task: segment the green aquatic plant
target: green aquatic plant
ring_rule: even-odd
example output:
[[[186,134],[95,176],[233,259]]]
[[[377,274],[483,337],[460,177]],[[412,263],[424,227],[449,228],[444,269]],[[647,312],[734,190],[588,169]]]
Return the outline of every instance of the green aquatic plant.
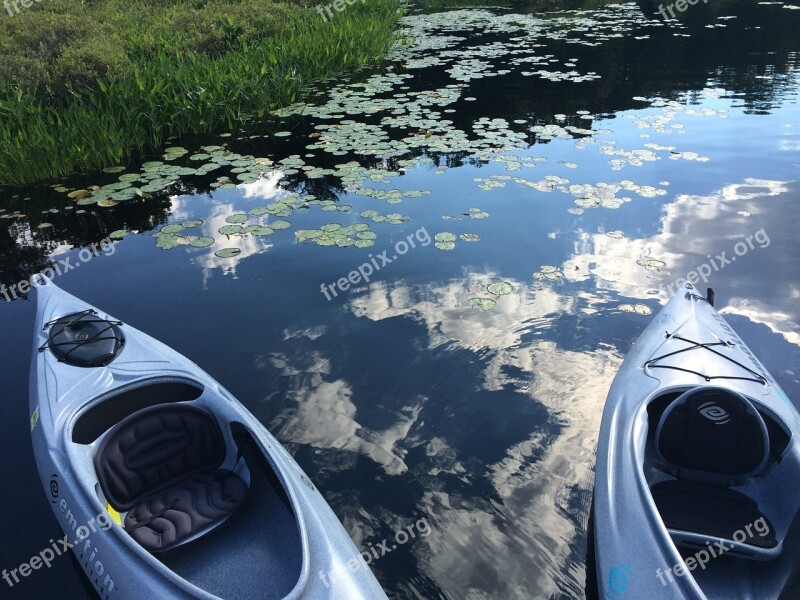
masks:
[[[154,5],[138,2],[61,0],[0,22],[0,185],[22,185],[98,168],[116,169],[134,155],[159,152],[168,138],[189,133],[208,133],[269,116],[269,111],[294,103],[315,79],[343,71],[353,71],[381,59],[392,44],[403,5],[393,0],[373,0],[348,7],[347,18],[325,23],[311,6],[262,0],[210,0],[196,8],[182,0]],[[220,35],[218,15],[231,18],[242,31],[231,38]],[[176,147],[164,149],[164,161],[174,161],[188,153]],[[48,54],[37,51],[41,39],[53,42]]]
[[[533,277],[538,280],[542,280],[557,281],[563,279],[565,275],[561,270],[554,266],[550,265],[541,265],[540,270],[534,273]]]
[[[506,282],[496,282],[489,285],[487,289],[490,293],[497,296],[501,296],[510,294],[513,290],[513,286]]]
[[[219,250],[214,253],[216,257],[223,258],[231,258],[241,254],[241,249],[237,248],[225,248],[220,250]]]
[[[482,311],[488,311],[494,309],[497,303],[496,300],[489,298],[479,297],[469,299],[469,305]]]

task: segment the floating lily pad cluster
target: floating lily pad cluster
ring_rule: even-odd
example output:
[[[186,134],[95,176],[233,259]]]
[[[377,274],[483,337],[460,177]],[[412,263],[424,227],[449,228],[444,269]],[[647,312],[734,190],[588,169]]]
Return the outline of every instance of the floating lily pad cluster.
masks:
[[[119,203],[159,193],[167,190],[183,177],[192,176],[204,176],[225,166],[240,183],[251,183],[259,179],[273,164],[270,159],[251,156],[243,156],[218,145],[202,147],[202,152],[190,155],[187,149],[180,147],[167,147],[162,161],[146,161],[138,172],[122,173],[124,168],[117,166],[104,169],[105,174],[118,175],[118,181],[102,185],[93,185],[83,189],[71,189],[62,185],[54,186],[55,190],[65,194],[81,206],[96,205],[100,207],[111,207]],[[227,174],[210,183],[212,188],[232,188],[236,185]],[[173,164],[180,159],[184,159],[185,165]]]
[[[482,296],[474,297],[469,299],[469,305],[482,311],[489,311],[496,307],[498,299],[503,296],[510,294],[513,290],[513,286],[509,283],[504,281],[500,281],[489,284],[486,288],[486,292],[488,292],[489,296]]]
[[[192,232],[186,230],[196,229],[203,225],[203,221],[195,220],[191,220],[180,224],[176,223],[165,225],[157,232],[152,234],[152,237],[156,238],[156,247],[167,250],[180,246],[189,246],[197,248],[204,248],[212,245],[216,242],[213,237],[197,235],[193,235]],[[120,239],[126,236],[130,233],[125,230],[118,230],[111,235],[116,239]]]
[[[470,208],[468,212],[457,215],[446,215],[441,218],[447,220],[461,220],[466,218],[479,219],[483,219],[489,217],[489,213],[485,211],[478,208]]]
[[[369,230],[369,225],[365,223],[360,223],[344,226],[338,223],[332,223],[324,225],[319,229],[305,230],[297,230],[295,234],[297,242],[302,242],[314,243],[320,246],[329,246],[365,248],[373,246],[377,237],[375,233]]]
[[[387,190],[368,188],[361,188],[356,191],[357,195],[370,197],[378,200],[385,201],[389,204],[396,204],[402,202],[402,198],[417,198],[431,193],[430,191],[422,190],[412,190],[404,192],[400,190]]]
[[[403,43],[398,43],[388,58],[403,69],[392,66],[359,82],[325,82],[317,101],[299,103],[273,112],[278,119],[305,115],[313,118],[305,147],[309,154],[281,158],[241,155],[228,149],[228,144],[206,145],[192,151],[175,145],[164,150],[163,156],[127,173],[125,166],[110,166],[103,171],[116,180],[106,184],[74,189],[59,185],[54,188],[82,206],[95,205],[103,208],[172,189],[182,177],[215,175],[211,188],[224,190],[242,186],[249,198],[252,190],[266,177],[286,177],[301,184],[320,178],[337,178],[345,192],[352,195],[355,211],[350,204],[287,191],[287,178],[268,204],[226,216],[225,224],[204,236],[198,231],[202,221],[169,224],[153,235],[160,249],[183,245],[201,248],[251,235],[259,238],[292,227],[289,220],[296,211],[314,206],[324,212],[352,213],[351,217],[398,226],[411,219],[396,212],[381,214],[359,198],[371,198],[391,205],[432,193],[427,190],[400,190],[395,178],[416,168],[424,168],[443,176],[453,166],[445,155],[459,155],[465,163],[491,165],[493,170],[511,173],[474,179],[484,191],[515,184],[541,192],[557,191],[572,197],[575,205],[569,212],[581,215],[587,208],[618,209],[637,195],[647,199],[665,195],[666,190],[629,181],[574,183],[564,175],[578,166],[577,160],[562,160],[552,166],[556,173],[529,179],[515,175],[524,170],[543,170],[548,158],[529,155],[532,141],[572,144],[577,151],[592,148],[610,157],[612,170],[639,165],[665,157],[702,162],[707,158],[673,145],[645,144],[643,149],[620,149],[607,135],[613,132],[596,124],[603,118],[584,110],[554,115],[554,123],[545,122],[537,114],[509,120],[492,116],[478,116],[462,130],[448,116],[474,101],[480,85],[471,90],[469,84],[489,77],[497,77],[515,70],[523,75],[551,81],[584,84],[601,76],[581,68],[578,57],[563,58],[541,52],[543,39],[594,48],[637,31],[666,25],[658,20],[649,20],[633,4],[605,6],[602,10],[540,15],[503,13],[474,9],[410,16],[403,18]],[[725,110],[696,109],[673,100],[636,98],[645,103],[644,110],[626,114],[642,137],[685,132],[678,118],[726,117]],[[294,232],[297,241],[321,246],[368,248],[376,242],[369,223],[330,224]],[[450,80],[433,89],[411,89],[413,70],[436,67]],[[472,243],[481,239],[477,232],[439,232],[435,237],[435,248],[450,252],[458,242]],[[337,163],[332,167],[312,164],[319,153],[334,156],[365,156],[384,160],[381,167],[363,167],[357,160]],[[284,124],[273,136],[279,139],[305,137],[304,128]],[[443,217],[444,220],[483,219],[490,213],[471,207],[467,213]],[[565,276],[558,268],[545,265],[534,276],[544,280],[557,280]],[[241,253],[238,248],[223,248],[216,253],[220,258]],[[116,240],[132,233],[124,228],[111,233]],[[505,287],[497,287],[491,295],[498,298]],[[475,298],[487,306],[496,300]],[[615,230],[606,235],[620,240]]]
[[[434,244],[437,249],[445,251],[450,251],[454,249],[456,245],[455,243],[456,237],[455,233],[447,232],[442,232],[435,234],[434,239],[435,243]]]
[[[398,213],[390,213],[386,215],[381,215],[376,210],[365,210],[358,214],[362,217],[367,218],[374,222],[380,223],[383,222],[398,225],[411,220],[409,216],[404,216]]]
[[[652,314],[652,310],[649,306],[642,304],[638,303],[633,305],[629,304],[622,304],[618,307],[620,311],[625,312],[629,312],[638,314],[643,315],[648,315]]]
[[[542,265],[539,270],[533,274],[534,279],[542,281],[556,281],[564,279],[565,276],[563,271],[552,265]]]

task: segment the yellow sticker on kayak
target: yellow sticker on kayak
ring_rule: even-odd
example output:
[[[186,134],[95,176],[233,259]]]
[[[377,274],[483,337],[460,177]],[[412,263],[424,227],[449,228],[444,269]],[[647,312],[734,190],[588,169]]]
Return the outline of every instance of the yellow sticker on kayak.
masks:
[[[37,407],[34,411],[30,419],[30,423],[31,431],[33,430],[36,425],[38,421],[39,416],[38,405]]]
[[[121,525],[121,518],[119,512],[114,509],[107,501],[106,503],[106,509],[109,514],[112,518],[118,525]]]

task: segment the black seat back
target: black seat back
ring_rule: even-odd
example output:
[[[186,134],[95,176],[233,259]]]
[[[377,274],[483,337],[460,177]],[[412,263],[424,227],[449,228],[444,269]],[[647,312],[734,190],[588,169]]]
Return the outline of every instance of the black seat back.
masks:
[[[662,458],[682,471],[683,477],[711,480],[722,478],[734,479],[758,475],[765,468],[769,455],[769,436],[763,419],[750,401],[741,395],[725,389],[712,386],[701,386],[687,391],[672,402],[663,413],[656,432],[656,446]]]
[[[216,469],[223,463],[226,453],[225,443],[218,422],[210,412],[195,405],[179,403],[157,405],[140,410],[124,419],[114,426],[101,443],[95,456],[94,463],[100,485],[109,503],[118,511],[126,511],[148,498],[198,474]]]

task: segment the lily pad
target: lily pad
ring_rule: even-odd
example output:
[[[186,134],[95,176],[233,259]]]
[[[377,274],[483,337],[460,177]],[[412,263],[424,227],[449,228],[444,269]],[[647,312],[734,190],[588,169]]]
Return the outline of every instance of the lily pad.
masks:
[[[478,234],[470,233],[464,233],[459,236],[460,239],[466,242],[476,242],[480,240],[481,239],[479,235]]]
[[[213,245],[215,241],[213,237],[195,237],[190,241],[190,245],[197,248],[204,248]]]
[[[109,236],[112,239],[118,240],[130,235],[131,232],[125,229],[119,229],[121,230],[116,230],[110,233]]]
[[[509,294],[513,291],[512,285],[506,282],[497,282],[489,285],[487,289],[491,293],[497,296],[501,296]]]
[[[237,248],[225,248],[215,252],[215,256],[222,258],[231,258],[241,254],[241,249]]]
[[[170,234],[168,235],[158,235],[156,246],[159,248],[167,250],[176,247],[178,244],[178,236]]]
[[[227,236],[240,234],[243,233],[244,229],[241,225],[234,224],[230,225],[222,226],[218,231],[222,234]]]
[[[173,234],[182,231],[183,226],[179,224],[170,224],[161,228],[159,232],[163,234]]]
[[[248,232],[256,236],[266,236],[271,235],[275,232],[274,228],[267,226],[255,226],[251,228],[248,228]]]
[[[230,216],[225,219],[226,222],[232,224],[240,224],[244,223],[248,220],[248,216],[242,213],[240,214],[235,214]]]
[[[488,311],[493,309],[497,304],[495,300],[488,298],[476,297],[469,300],[469,305],[482,311]]]

